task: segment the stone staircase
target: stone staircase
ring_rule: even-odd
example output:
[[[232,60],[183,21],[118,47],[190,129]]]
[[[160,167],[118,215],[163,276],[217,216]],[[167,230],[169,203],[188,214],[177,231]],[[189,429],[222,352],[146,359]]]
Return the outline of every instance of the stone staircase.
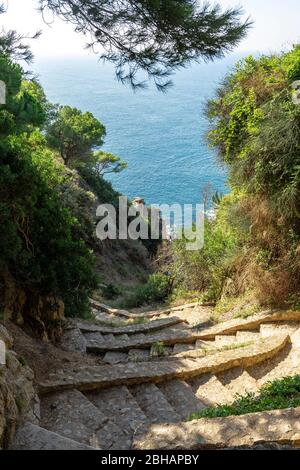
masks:
[[[300,373],[300,312],[265,312],[246,319],[237,319],[206,328],[208,315],[201,307],[194,305],[157,313],[143,314],[143,322],[136,321],[138,317],[128,312],[112,310],[93,301],[96,322],[74,322],[65,335],[68,349],[79,350],[84,354],[97,354],[102,361],[103,365],[64,370],[58,372],[39,385],[41,404],[41,435],[36,444],[28,437],[28,447],[33,448],[47,448],[47,435],[52,449],[61,438],[61,448],[71,447],[77,444],[83,448],[112,449],[149,448],[150,442],[158,448],[179,448],[171,434],[183,437],[180,430],[185,425],[193,437],[191,441],[199,440],[211,443],[198,422],[192,428],[190,423],[183,424],[192,413],[212,405],[231,403],[237,394],[256,393],[261,386],[272,379]],[[21,427],[18,432],[15,448],[24,448],[26,437]],[[229,438],[240,429],[224,425]],[[247,432],[252,433],[250,418],[246,418]],[[192,324],[188,323],[187,310],[193,319]],[[157,441],[157,435],[161,435],[161,446]],[[120,318],[125,319],[128,324],[120,323]],[[280,420],[280,414],[275,414],[276,421]],[[245,439],[245,445],[249,445],[249,440]]]

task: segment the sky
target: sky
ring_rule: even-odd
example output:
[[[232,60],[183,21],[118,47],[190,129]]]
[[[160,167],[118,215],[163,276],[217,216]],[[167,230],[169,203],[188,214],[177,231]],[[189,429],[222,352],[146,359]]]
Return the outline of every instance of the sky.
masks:
[[[222,6],[242,6],[247,14],[254,21],[254,25],[248,36],[237,48],[237,52],[269,52],[285,49],[295,43],[300,41],[300,30],[299,26],[300,12],[300,0],[245,0],[218,0]],[[0,24],[6,29],[16,29],[19,33],[31,34],[40,29],[44,32],[41,38],[33,43],[31,47],[37,60],[49,57],[67,57],[86,56],[90,53],[84,50],[85,39],[73,31],[73,27],[59,19],[53,18],[49,15],[46,19],[48,24],[44,22],[41,16],[36,10],[39,0],[1,0],[8,5],[8,12],[0,17]]]

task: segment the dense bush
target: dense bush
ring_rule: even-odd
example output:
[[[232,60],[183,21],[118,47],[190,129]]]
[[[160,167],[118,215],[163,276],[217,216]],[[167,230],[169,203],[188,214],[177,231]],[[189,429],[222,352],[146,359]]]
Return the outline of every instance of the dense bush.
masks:
[[[76,236],[77,221],[69,211],[63,206],[58,193],[58,187],[63,181],[63,169],[47,146],[37,126],[43,127],[47,113],[47,103],[41,87],[33,81],[29,82],[24,81],[24,74],[22,69],[5,56],[0,56],[0,78],[7,83],[7,105],[0,108],[0,225],[6,229],[0,231],[0,272],[10,272],[18,286],[28,294],[55,295],[65,301],[66,315],[85,315],[88,310],[88,295],[96,286],[96,279],[93,269],[93,257],[81,239]]]
[[[0,190],[1,194],[0,211],[1,226],[6,228],[0,234],[1,258],[1,269],[7,268],[14,276],[20,285],[30,290],[38,291],[42,294],[55,294],[64,300],[66,305],[66,314],[85,314],[87,307],[87,297],[92,288],[96,288],[96,281],[93,271],[93,264],[92,257],[82,241],[74,238],[73,232],[77,222],[69,212],[61,204],[56,188],[60,181],[59,170],[50,152],[42,147],[35,148],[24,139],[11,138],[7,146],[5,154],[1,155],[0,178]]]
[[[226,79],[215,100],[211,101],[208,107],[208,114],[214,124],[209,136],[211,143],[218,148],[220,157],[228,165],[230,173],[230,184],[233,192],[239,194],[236,204],[236,210],[239,215],[237,227],[238,236],[242,238],[246,249],[242,269],[243,275],[248,275],[249,284],[256,289],[259,299],[263,302],[276,304],[288,299],[291,294],[298,291],[300,286],[300,266],[296,257],[300,244],[300,225],[299,221],[300,205],[300,106],[294,103],[292,85],[294,81],[300,78],[300,46],[296,46],[292,51],[280,55],[264,56],[258,59],[250,57],[239,63],[231,75]]]
[[[157,273],[149,276],[148,282],[144,285],[137,287],[135,292],[127,301],[127,307],[132,308],[141,306],[146,304],[150,304],[164,301],[168,296],[170,292],[170,280],[168,276],[161,273]]]
[[[175,274],[175,279],[187,288],[199,291],[216,300],[226,293],[227,286],[231,283],[231,293],[238,295],[250,288],[261,303],[278,305],[295,299],[300,289],[300,264],[298,260],[300,243],[300,106],[294,103],[292,83],[300,78],[300,46],[296,46],[289,52],[278,55],[264,56],[257,59],[251,56],[240,62],[218,90],[216,98],[209,102],[207,112],[212,124],[209,139],[211,145],[217,148],[221,160],[228,167],[231,194],[222,199],[216,198],[216,221],[206,223],[205,246],[201,252],[186,253],[183,243],[176,243],[172,255],[171,269]]]

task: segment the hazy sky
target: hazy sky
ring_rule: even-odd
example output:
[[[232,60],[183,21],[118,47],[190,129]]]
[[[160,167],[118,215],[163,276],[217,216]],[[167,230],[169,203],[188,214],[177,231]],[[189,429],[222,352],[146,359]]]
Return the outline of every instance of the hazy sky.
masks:
[[[242,42],[238,50],[243,51],[273,51],[288,47],[295,42],[300,42],[300,0],[220,0],[218,3],[225,6],[243,6],[246,12],[255,22],[254,26],[247,39]],[[32,49],[37,59],[49,56],[83,56],[89,53],[83,50],[85,40],[73,31],[72,26],[50,16],[46,19],[51,25],[44,24],[41,15],[35,10],[39,0],[2,0],[8,4],[8,12],[0,17],[0,21],[6,29],[13,28],[22,33],[32,33],[39,29],[44,30],[41,38],[33,43]]]

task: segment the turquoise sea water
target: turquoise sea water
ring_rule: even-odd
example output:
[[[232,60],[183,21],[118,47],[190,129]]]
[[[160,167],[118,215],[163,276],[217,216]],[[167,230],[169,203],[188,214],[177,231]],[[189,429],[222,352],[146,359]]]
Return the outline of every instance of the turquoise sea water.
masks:
[[[203,200],[203,192],[208,185],[214,191],[226,192],[226,171],[218,162],[215,152],[208,148],[204,138],[208,125],[203,113],[206,100],[214,95],[215,89],[237,58],[232,55],[229,59],[208,64],[195,65],[190,68],[179,71],[174,77],[174,87],[165,94],[160,93],[153,87],[145,91],[134,92],[116,81],[112,66],[99,64],[95,58],[80,59],[50,60],[35,63],[33,68],[51,101],[66,104],[90,111],[107,126],[107,135],[103,149],[121,156],[128,164],[128,169],[120,174],[111,176],[115,188],[129,197],[143,197],[148,204],[167,204],[180,203],[195,204]]]

